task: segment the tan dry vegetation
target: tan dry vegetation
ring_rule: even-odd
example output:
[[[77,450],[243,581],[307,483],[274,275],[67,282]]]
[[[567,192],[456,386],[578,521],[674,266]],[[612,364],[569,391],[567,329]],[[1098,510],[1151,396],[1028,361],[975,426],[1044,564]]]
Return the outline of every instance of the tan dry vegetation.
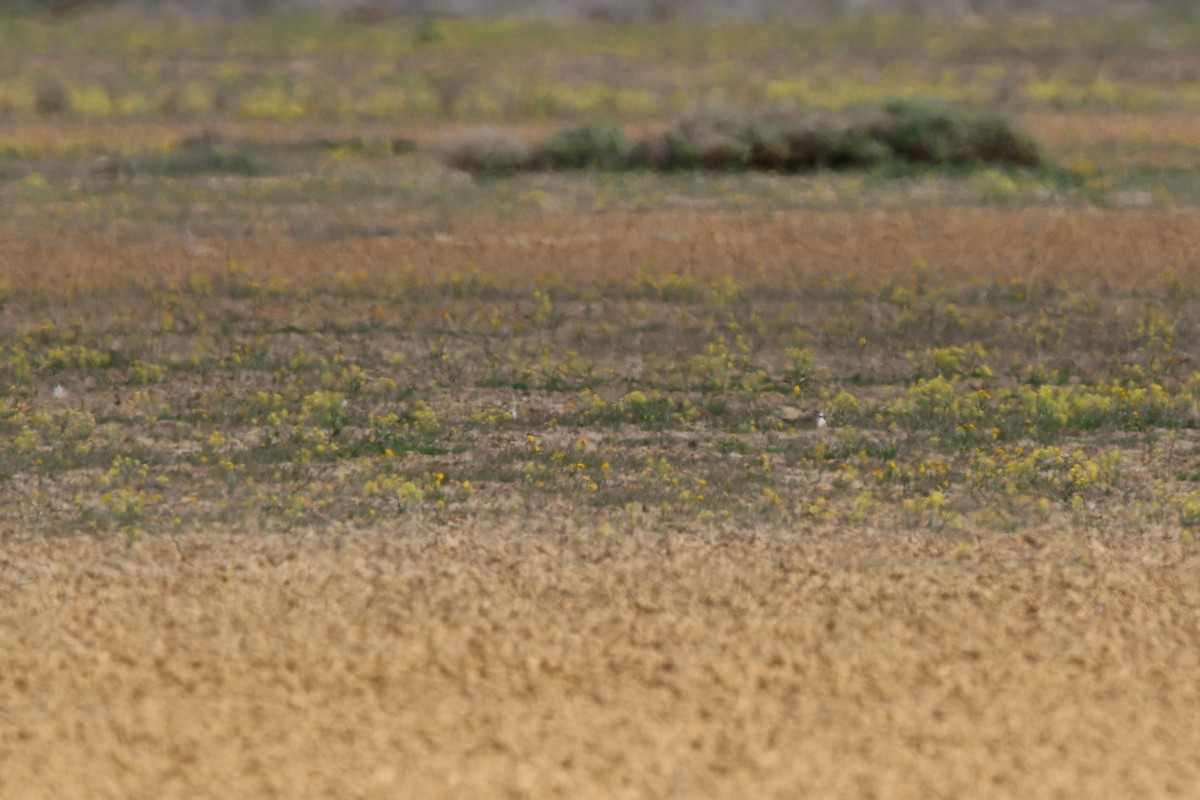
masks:
[[[919,265],[930,280],[948,287],[993,279],[1026,280],[1051,277],[1063,287],[1091,288],[1107,285],[1119,290],[1158,285],[1163,278],[1188,282],[1200,279],[1200,218],[1194,210],[1113,212],[1094,209],[1010,210],[978,208],[827,211],[796,210],[764,214],[669,212],[512,220],[462,217],[439,221],[415,221],[398,236],[322,241],[270,229],[249,229],[225,240],[209,239],[217,254],[198,258],[177,229],[155,230],[146,225],[64,229],[52,236],[8,230],[0,234],[0,265],[12,291],[59,291],[68,286],[83,291],[130,286],[150,288],[185,286],[198,276],[221,277],[232,259],[252,279],[286,278],[300,284],[341,273],[355,274],[364,285],[385,287],[398,276],[440,278],[453,271],[478,268],[500,285],[531,286],[540,278],[552,277],[560,285],[590,285],[672,273],[709,281],[728,276],[740,282],[792,289],[856,277],[864,286],[908,276]]]
[[[84,153],[96,150],[99,142],[108,151],[131,152],[174,144],[204,132],[227,139],[276,144],[307,142],[319,138],[404,136],[431,150],[482,125],[479,121],[407,120],[402,123],[357,121],[344,123],[323,121],[283,122],[268,120],[211,119],[202,121],[173,119],[75,120],[65,126],[60,120],[35,117],[19,117],[7,121],[0,142],[23,151],[54,153]],[[1131,146],[1172,145],[1200,148],[1200,121],[1195,114],[1164,112],[1068,111],[1029,111],[1016,115],[1022,126],[1054,154],[1116,142]],[[561,121],[542,119],[505,122],[503,130],[528,144],[544,139],[570,125]],[[634,138],[662,132],[670,125],[668,120],[635,122],[625,130]]]
[[[814,538],[801,531],[759,529],[752,541],[735,532],[646,534],[604,542],[563,529],[425,528],[417,519],[379,536],[335,532],[234,537],[215,533],[145,539],[132,549],[116,541],[5,538],[0,571],[0,796],[25,798],[300,797],[1183,797],[1200,781],[1191,745],[1200,733],[1200,692],[1189,678],[1200,668],[1199,563],[1174,541],[1110,534],[989,536],[971,546],[936,536],[870,534]]]
[[[1200,146],[1200,120],[1195,115],[1181,114],[1089,113],[1085,112],[1059,113],[1040,112],[1021,115],[1022,122],[1048,147],[1055,150],[1085,147],[1111,142],[1122,142],[1132,145],[1181,145],[1195,148]]]

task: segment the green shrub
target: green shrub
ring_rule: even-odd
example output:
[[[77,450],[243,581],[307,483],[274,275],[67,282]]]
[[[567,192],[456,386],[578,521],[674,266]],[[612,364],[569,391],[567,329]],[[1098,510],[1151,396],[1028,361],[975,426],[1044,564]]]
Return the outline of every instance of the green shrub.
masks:
[[[712,170],[747,169],[795,172],[826,168],[839,169],[869,167],[886,159],[890,153],[887,147],[869,138],[862,130],[842,128],[817,118],[771,115],[756,118],[711,111],[688,116],[662,135],[642,141],[634,149],[630,158],[631,165],[662,170],[694,169],[699,168]]]
[[[996,115],[989,115],[977,119],[967,130],[967,151],[974,161],[990,164],[1007,164],[1015,166],[1033,168],[1041,166],[1044,162],[1040,147],[1030,136],[1014,129],[1009,121]]]
[[[699,165],[699,152],[694,142],[681,132],[677,130],[670,130],[662,138],[664,146],[663,156],[660,162],[653,165],[665,170],[680,169],[693,169]]]
[[[1008,121],[995,115],[973,116],[935,103],[911,101],[895,101],[886,106],[882,117],[867,124],[865,132],[869,137],[887,146],[896,158],[912,163],[937,165],[998,164],[1032,167],[1042,165],[1042,158],[1037,143],[1026,135],[1014,129]]]
[[[559,132],[534,148],[528,163],[532,168],[554,170],[591,168],[612,169],[625,166],[633,147],[632,142],[618,126],[610,123],[595,123]]]
[[[791,173],[819,169],[862,169],[890,162],[925,165],[1003,165],[1035,168],[1043,163],[1038,144],[998,115],[970,115],[933,103],[904,101],[888,104],[882,115],[862,123],[839,124],[820,117],[769,113],[751,116],[729,111],[705,109],[686,116],[666,132],[633,143],[616,124],[595,123],[557,133],[534,148],[528,156],[516,141],[503,141],[496,133],[474,138],[447,151],[447,160],[452,166],[476,173],[499,173],[519,170],[616,169],[643,168],[666,171],[690,169],[721,170],[768,170]]]
[[[788,158],[785,168],[790,171],[810,169],[849,169],[870,167],[885,161],[890,155],[888,148],[856,128],[840,129],[828,123],[821,123],[815,126],[795,128],[787,132]]]

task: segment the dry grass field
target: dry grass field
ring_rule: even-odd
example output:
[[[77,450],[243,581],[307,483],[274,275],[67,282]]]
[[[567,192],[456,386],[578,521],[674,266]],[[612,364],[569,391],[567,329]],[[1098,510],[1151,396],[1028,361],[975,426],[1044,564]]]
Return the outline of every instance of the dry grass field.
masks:
[[[1182,797],[1195,796],[1200,518],[1200,145],[1194,21],[923,22],[885,16],[818,26],[549,26],[533,22],[327,23],[311,18],[190,26],[95,13],[59,21],[3,17],[0,150],[0,797]],[[1007,114],[1044,146],[1043,166],[878,164],[872,168],[806,171],[599,169],[471,176],[449,166],[445,150],[480,126],[527,145],[579,124],[619,120],[632,135],[659,135],[693,106],[851,115],[900,96]]]

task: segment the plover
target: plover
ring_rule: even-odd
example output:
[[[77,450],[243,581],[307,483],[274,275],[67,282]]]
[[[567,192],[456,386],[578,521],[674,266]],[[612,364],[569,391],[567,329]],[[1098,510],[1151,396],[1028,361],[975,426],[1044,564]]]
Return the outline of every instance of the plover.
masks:
[[[786,423],[802,428],[812,428],[819,429],[826,428],[828,424],[823,410],[806,412],[799,409],[784,407],[780,412],[780,418]]]

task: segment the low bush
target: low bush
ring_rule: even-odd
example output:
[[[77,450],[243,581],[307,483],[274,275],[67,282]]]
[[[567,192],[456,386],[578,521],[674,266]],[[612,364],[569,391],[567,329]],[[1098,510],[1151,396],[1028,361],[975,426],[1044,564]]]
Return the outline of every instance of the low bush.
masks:
[[[840,169],[874,166],[888,157],[887,149],[855,128],[842,128],[822,118],[772,115],[753,117],[707,112],[686,117],[662,135],[646,139],[634,149],[630,166],[662,170],[695,169],[721,170],[744,169],[794,172],[825,168]]]
[[[1039,146],[1032,138],[1016,129],[1007,119],[996,115],[971,115],[933,102],[897,101],[887,105],[880,117],[868,123],[863,131],[868,138],[887,147],[896,159],[912,163],[934,165],[1004,164],[1021,167],[1038,167],[1043,163]]]
[[[526,152],[517,142],[485,128],[447,150],[447,164],[476,174],[533,170],[601,169],[706,170],[769,170],[788,173],[822,169],[864,169],[891,162],[931,166],[995,165],[1030,168],[1044,165],[1039,144],[1001,116],[964,113],[936,103],[897,101],[870,118],[842,124],[819,116],[770,113],[756,116],[709,109],[688,115],[664,132],[633,143],[617,125],[596,123],[561,131]]]
[[[597,123],[561,131],[535,147],[527,160],[528,168],[538,170],[557,170],[590,168],[611,169],[625,167],[634,144],[617,125],[609,123]]]

